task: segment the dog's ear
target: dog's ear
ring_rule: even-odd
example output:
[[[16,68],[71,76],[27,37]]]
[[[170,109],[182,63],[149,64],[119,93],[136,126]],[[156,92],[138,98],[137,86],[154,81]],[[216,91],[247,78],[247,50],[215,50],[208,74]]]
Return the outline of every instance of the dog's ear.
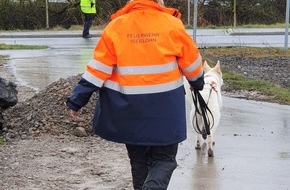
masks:
[[[217,63],[213,69],[219,76],[219,83],[221,87],[223,84],[223,77],[220,65],[220,61],[218,59]]]
[[[211,69],[212,68],[208,65],[207,61],[204,61],[203,68],[205,73]]]
[[[218,60],[216,65],[215,65],[214,69],[217,73],[222,74],[220,66],[220,61]]]

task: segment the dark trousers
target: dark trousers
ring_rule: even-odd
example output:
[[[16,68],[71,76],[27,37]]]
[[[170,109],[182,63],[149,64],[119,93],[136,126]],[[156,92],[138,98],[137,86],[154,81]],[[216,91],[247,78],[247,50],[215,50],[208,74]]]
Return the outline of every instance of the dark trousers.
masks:
[[[92,14],[84,14],[84,19],[85,17],[83,31],[83,36],[86,36],[90,34],[89,31],[92,24],[93,19],[94,15]]]
[[[176,157],[178,146],[178,144],[175,144],[167,146],[148,146],[130,145],[126,145],[130,161],[134,190],[166,190],[170,180],[173,172],[177,166]]]

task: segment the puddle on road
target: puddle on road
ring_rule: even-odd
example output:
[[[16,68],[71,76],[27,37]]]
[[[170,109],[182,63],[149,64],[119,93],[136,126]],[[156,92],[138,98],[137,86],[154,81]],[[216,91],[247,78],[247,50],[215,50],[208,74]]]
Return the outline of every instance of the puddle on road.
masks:
[[[10,57],[12,57],[8,62],[8,67],[17,79],[17,83],[23,85],[30,87],[38,91],[43,89],[47,86],[61,78],[67,78],[71,76],[79,74],[84,72],[87,62],[91,59],[92,55],[92,49],[85,49],[81,51],[72,50],[68,50],[60,52],[57,50],[50,49],[48,50],[43,50],[29,51],[29,53],[26,51],[9,52]]]
[[[36,45],[45,45],[51,48],[48,49],[38,50],[1,50],[1,55],[8,55],[10,59],[7,66],[18,80],[18,84],[25,85],[34,89],[37,91],[44,89],[48,85],[62,78],[66,78],[83,72],[87,63],[91,58],[93,54],[93,50],[98,38],[87,39],[79,38],[3,38],[0,42],[7,44]]]

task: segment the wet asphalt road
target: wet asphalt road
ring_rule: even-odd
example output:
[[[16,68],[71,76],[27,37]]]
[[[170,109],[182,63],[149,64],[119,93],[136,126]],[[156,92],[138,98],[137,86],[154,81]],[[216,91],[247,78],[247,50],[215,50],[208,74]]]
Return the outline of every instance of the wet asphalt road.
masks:
[[[50,47],[49,49],[41,50],[19,50],[0,51],[1,55],[9,55],[10,59],[7,65],[18,79],[20,84],[21,83],[34,88],[39,91],[49,84],[59,79],[60,77],[64,78],[83,72],[86,64],[91,57],[93,52],[93,49],[102,31],[98,30],[93,30],[92,33],[94,37],[90,39],[85,39],[81,38],[81,31],[38,31],[16,32],[10,32],[0,31],[0,43],[10,44],[33,45],[46,45]],[[198,47],[225,46],[246,46],[269,47],[284,47],[284,29],[280,28],[272,29],[224,29],[206,30],[208,29],[197,30],[197,43]],[[188,30],[188,34],[192,34],[192,30]],[[44,80],[39,80],[40,77]]]
[[[178,155],[178,168],[175,170],[171,181],[168,190],[231,190],[235,189],[244,190],[286,190],[290,189],[290,106],[286,106],[263,102],[252,101],[223,97],[224,105],[222,109],[221,123],[216,132],[216,145],[214,146],[215,158],[208,158],[206,152],[205,148],[199,151],[194,150],[194,133],[192,128],[188,127],[188,139],[181,143]],[[46,50],[20,51],[0,51],[0,55],[11,55],[7,65],[17,78],[19,83],[25,84],[38,90],[42,90],[46,86],[57,80],[61,77],[63,78],[83,72],[86,64],[92,54],[92,50],[97,39],[95,38],[88,40],[73,37],[67,37],[64,44],[64,39],[52,38],[0,38],[0,43],[47,45],[52,44],[51,48]],[[192,100],[187,92],[187,112],[189,113]],[[219,36],[222,31],[218,31]],[[212,36],[218,36],[213,33]]]
[[[290,116],[290,106],[284,106],[272,103],[260,102],[223,97],[223,104],[221,122],[215,134],[214,158],[208,158],[205,145],[202,150],[196,151],[194,147],[194,141],[195,137],[193,128],[188,127],[188,139],[181,144],[178,156],[178,160],[179,166],[174,174],[168,190],[231,190],[235,189],[244,190],[286,190],[290,189]],[[187,106],[192,103],[191,97],[187,93]],[[186,109],[189,111],[190,107]]]

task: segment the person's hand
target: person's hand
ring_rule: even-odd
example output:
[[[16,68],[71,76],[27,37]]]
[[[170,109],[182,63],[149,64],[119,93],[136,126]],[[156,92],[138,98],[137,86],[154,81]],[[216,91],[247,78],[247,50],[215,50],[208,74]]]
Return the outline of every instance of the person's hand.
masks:
[[[197,80],[193,81],[189,81],[190,85],[191,88],[189,88],[193,91],[194,90],[202,91],[204,87],[205,82],[204,81],[204,74],[201,75],[203,76],[200,76]]]
[[[77,120],[80,114],[80,110],[76,111],[73,110],[69,110],[71,117],[75,120]]]
[[[191,85],[190,87],[191,91],[195,90],[202,91],[204,86],[205,85],[194,85],[196,86]]]

